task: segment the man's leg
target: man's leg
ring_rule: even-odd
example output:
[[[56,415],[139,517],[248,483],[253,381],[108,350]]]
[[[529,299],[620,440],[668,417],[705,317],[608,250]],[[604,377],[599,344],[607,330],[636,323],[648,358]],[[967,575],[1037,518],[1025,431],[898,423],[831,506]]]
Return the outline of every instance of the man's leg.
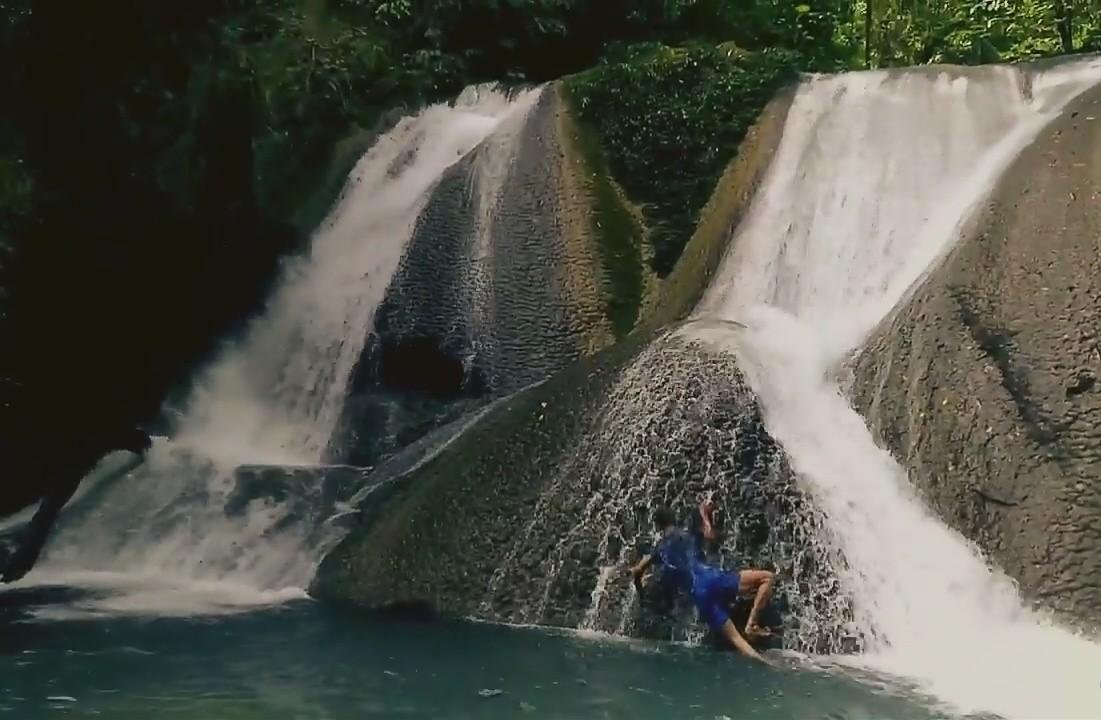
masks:
[[[759,625],[759,614],[771,597],[774,575],[771,571],[759,570],[742,570],[739,574],[739,595],[753,595],[754,599],[746,626],[746,634],[750,636],[766,636],[771,634]]]
[[[719,587],[706,587],[694,594],[694,599],[701,620],[706,623],[714,632],[718,633],[732,646],[742,654],[755,659],[764,660],[738,631],[728,615],[721,602],[721,592]]]
[[[738,631],[731,620],[727,619],[718,629],[722,636],[736,649],[742,654],[752,658],[766,662],[762,656],[758,653]]]

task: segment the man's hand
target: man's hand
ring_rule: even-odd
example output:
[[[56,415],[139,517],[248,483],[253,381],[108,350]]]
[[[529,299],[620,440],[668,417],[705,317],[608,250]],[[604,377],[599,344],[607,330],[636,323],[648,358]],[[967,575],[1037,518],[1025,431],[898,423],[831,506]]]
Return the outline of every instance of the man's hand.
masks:
[[[651,561],[651,556],[646,556],[640,560],[637,564],[628,568],[628,572],[632,575],[633,582],[636,589],[641,592],[643,588],[642,583],[642,577]]]
[[[715,504],[710,494],[701,501],[699,506],[699,510],[701,521],[701,528],[703,537],[710,542],[715,539],[715,534],[712,522],[712,515]]]

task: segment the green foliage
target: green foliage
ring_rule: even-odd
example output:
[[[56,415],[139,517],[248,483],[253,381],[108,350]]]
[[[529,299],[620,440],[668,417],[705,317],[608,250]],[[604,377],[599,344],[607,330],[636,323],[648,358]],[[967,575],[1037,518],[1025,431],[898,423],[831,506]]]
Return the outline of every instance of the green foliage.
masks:
[[[934,63],[972,64],[1001,61],[1010,61],[1101,49],[1101,2],[1093,0],[852,0],[845,20],[839,23],[839,32],[850,46],[861,48],[860,61],[872,67]]]
[[[4,225],[14,218],[22,218],[29,214],[33,187],[31,179],[26,171],[22,158],[8,155],[0,155],[0,196],[4,203],[4,219],[0,219],[0,234],[7,234]]]
[[[352,152],[338,157],[333,148],[351,136],[365,143],[382,125],[386,111],[451,97],[465,84],[485,80],[544,81],[605,63],[572,82],[582,112],[602,139],[614,177],[651,224],[654,267],[664,274],[675,260],[713,183],[757,111],[793,68],[827,71],[867,65],[1004,60],[1101,49],[1101,0],[191,0],[79,2],[64,0],[0,0],[0,227],[0,296],[0,378],[18,376],[32,410],[46,423],[84,411],[132,418],[155,410],[168,387],[182,379],[218,338],[257,307],[280,254],[293,247],[316,214],[318,190],[350,164]],[[610,200],[618,191],[610,185],[598,189],[610,227],[608,257],[625,257],[638,233]],[[617,329],[628,326],[638,279],[626,272],[611,279],[624,303],[608,310]]]
[[[652,268],[662,277],[670,271],[692,233],[698,213],[706,203],[716,182],[752,123],[779,86],[792,79],[798,59],[792,52],[739,53],[730,48],[698,47],[677,50],[650,45],[626,49],[613,61],[568,80],[580,117],[597,129],[607,152],[612,173],[632,200],[641,204],[649,229],[653,247]]]

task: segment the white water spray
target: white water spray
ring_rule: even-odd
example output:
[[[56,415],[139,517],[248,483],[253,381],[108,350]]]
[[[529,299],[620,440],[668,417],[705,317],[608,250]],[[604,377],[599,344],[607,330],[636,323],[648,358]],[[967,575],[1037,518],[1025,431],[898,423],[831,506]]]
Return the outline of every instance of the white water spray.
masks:
[[[198,377],[171,442],[158,442],[135,475],[96,492],[94,499],[70,509],[37,577],[57,579],[73,572],[100,571],[98,585],[121,573],[132,579],[122,585],[147,588],[109,607],[161,611],[165,594],[147,589],[149,579],[159,579],[172,588],[194,587],[194,609],[210,608],[215,587],[223,584],[230,599],[225,605],[241,607],[250,587],[258,604],[282,598],[308,584],[320,559],[341,535],[326,522],[335,511],[332,489],[317,483],[289,481],[265,497],[242,496],[235,470],[244,464],[307,466],[320,464],[342,411],[350,379],[380,305],[422,211],[444,172],[493,134],[503,120],[528,111],[541,90],[527,91],[512,97],[488,86],[467,89],[454,104],[433,106],[403,121],[377,141],[353,169],[340,201],[316,233],[307,254],[289,261],[265,312]]]
[[[1056,627],[1023,606],[1013,582],[987,564],[971,544],[934,518],[915,495],[902,468],[876,442],[833,378],[844,360],[947,252],[1005,168],[1067,102],[1101,78],[1101,60],[1063,66],[1030,76],[1009,68],[991,68],[952,75],[937,72],[867,73],[810,80],[797,93],[773,167],[698,314],[744,322],[744,331],[689,330],[735,350],[763,406],[767,427],[784,447],[797,473],[827,518],[828,531],[849,563],[841,577],[855,604],[856,621],[869,636],[868,653],[855,661],[912,679],[959,710],[992,712],[1011,717],[1101,717],[1101,646]]]

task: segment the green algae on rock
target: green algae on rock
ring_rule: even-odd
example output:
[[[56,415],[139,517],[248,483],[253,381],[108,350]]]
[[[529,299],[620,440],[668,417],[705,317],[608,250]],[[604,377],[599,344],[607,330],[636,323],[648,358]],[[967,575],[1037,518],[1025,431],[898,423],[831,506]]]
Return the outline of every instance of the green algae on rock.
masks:
[[[757,53],[740,52],[729,45],[680,48],[645,45],[628,49],[622,58],[612,60],[566,80],[582,120],[596,128],[614,177],[646,217],[652,249],[651,266],[661,278],[672,271],[718,179],[750,127],[777,90],[795,77],[798,59],[792,52],[768,50]]]

